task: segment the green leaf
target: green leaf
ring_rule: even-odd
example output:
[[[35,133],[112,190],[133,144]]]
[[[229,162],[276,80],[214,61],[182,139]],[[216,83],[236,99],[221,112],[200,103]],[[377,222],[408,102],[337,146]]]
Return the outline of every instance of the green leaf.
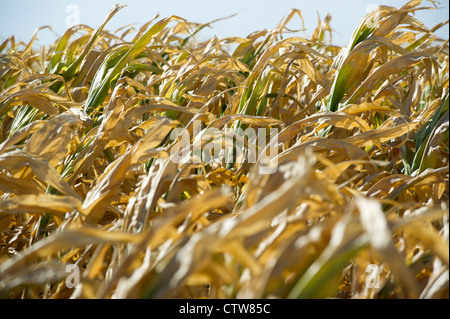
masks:
[[[115,79],[117,79],[122,71],[134,58],[138,54],[146,47],[154,36],[163,30],[168,23],[173,20],[184,20],[176,16],[171,16],[171,17],[160,20],[149,30],[133,45],[125,52],[123,50],[128,46],[123,46],[112,52],[107,56],[95,76],[88,95],[85,107],[85,111],[89,114],[99,106],[104,100],[109,90]]]

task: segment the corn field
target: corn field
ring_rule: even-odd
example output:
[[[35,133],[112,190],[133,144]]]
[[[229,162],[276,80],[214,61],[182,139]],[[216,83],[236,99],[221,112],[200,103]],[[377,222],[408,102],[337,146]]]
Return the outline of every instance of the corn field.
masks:
[[[333,46],[331,16],[321,19],[310,38],[299,37],[293,28],[303,20],[300,9],[291,10],[275,29],[256,31],[246,37],[211,38],[201,43],[195,34],[215,23],[198,24],[178,16],[156,17],[139,28],[125,27],[113,32],[106,29],[109,21],[125,7],[115,6],[96,30],[83,24],[69,28],[54,44],[37,50],[34,45],[39,29],[29,43],[16,43],[13,35],[0,45],[0,297],[9,299],[126,298],[195,298],[266,299],[271,298],[440,299],[449,298],[449,40],[437,38],[433,31],[449,27],[446,20],[429,29],[414,16],[417,10],[434,10],[438,2],[412,0],[400,8],[380,6],[361,19],[345,47]],[[213,141],[234,148],[230,162],[219,152],[194,152],[195,145],[203,149],[213,128]],[[182,139],[187,131],[189,161],[174,161]],[[262,150],[246,133],[249,128],[266,134]],[[277,153],[265,164],[260,159],[270,148]],[[257,150],[256,162],[249,160],[251,151]],[[269,173],[263,171],[268,165],[274,169]]]

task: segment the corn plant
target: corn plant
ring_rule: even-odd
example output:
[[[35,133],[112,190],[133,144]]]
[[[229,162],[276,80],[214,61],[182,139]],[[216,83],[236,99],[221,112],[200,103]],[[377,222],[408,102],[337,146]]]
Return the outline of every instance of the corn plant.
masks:
[[[196,39],[197,32],[219,20],[204,24],[190,22],[180,17],[155,18],[136,30],[132,27],[108,32],[107,23],[124,8],[116,5],[97,29],[82,25],[69,28],[54,44],[39,50],[33,47],[37,32],[29,44],[22,45],[12,36],[0,45],[0,295],[4,298],[329,298],[448,298],[449,248],[449,155],[449,40],[436,37],[435,30],[447,26],[448,20],[429,29],[413,16],[417,10],[435,10],[436,0],[422,7],[420,1],[413,0],[398,8],[380,6],[362,19],[344,48],[332,44],[331,15],[321,20],[310,38],[301,37],[290,25],[303,21],[300,9],[292,10],[274,29],[255,31],[246,37],[212,38],[202,42]],[[220,147],[231,149],[226,157]],[[276,154],[264,161],[270,150]]]

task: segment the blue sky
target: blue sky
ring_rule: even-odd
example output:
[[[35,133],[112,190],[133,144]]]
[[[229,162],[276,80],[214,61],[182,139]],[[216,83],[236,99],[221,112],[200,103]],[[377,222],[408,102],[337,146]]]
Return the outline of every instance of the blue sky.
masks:
[[[44,30],[40,31],[38,44],[45,45],[53,42],[56,38],[55,33],[62,35],[73,13],[71,5],[76,5],[79,10],[79,22],[95,28],[99,26],[115,3],[127,4],[127,7],[118,12],[111,21],[107,24],[106,29],[111,30],[133,23],[139,28],[142,24],[150,20],[158,12],[161,18],[174,14],[194,22],[206,22],[219,18],[238,13],[235,17],[215,23],[214,28],[203,31],[199,36],[200,40],[205,39],[215,34],[220,38],[231,36],[245,36],[254,31],[274,28],[287,15],[291,8],[301,9],[307,30],[299,36],[310,36],[317,25],[317,12],[323,19],[328,12],[332,14],[331,26],[334,30],[333,37],[333,43],[339,45],[346,45],[355,27],[371,6],[379,4],[390,5],[398,8],[407,2],[402,0],[386,0],[382,1],[370,0],[317,0],[313,1],[299,0],[225,0],[220,1],[202,0],[183,1],[179,0],[160,0],[156,1],[132,0],[43,0],[37,1],[27,0],[0,0],[0,42],[13,34],[18,41],[29,41],[38,26],[50,25],[54,31]],[[430,28],[438,23],[449,19],[449,0],[440,0],[442,9],[421,11],[416,13],[417,18]],[[301,21],[296,18],[289,26],[297,29],[301,29]],[[443,38],[448,38],[448,25],[437,34]],[[423,1],[422,6],[432,6],[428,1]]]

